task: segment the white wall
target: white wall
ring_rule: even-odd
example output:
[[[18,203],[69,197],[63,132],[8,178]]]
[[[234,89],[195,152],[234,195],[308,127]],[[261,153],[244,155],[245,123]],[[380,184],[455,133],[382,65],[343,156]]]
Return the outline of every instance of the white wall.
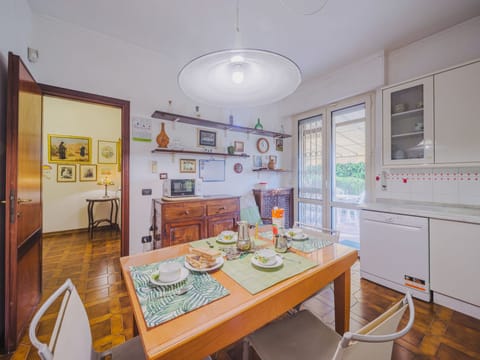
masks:
[[[104,195],[104,186],[97,185],[97,181],[80,181],[80,166],[76,164],[76,182],[57,182],[57,163],[48,163],[48,135],[65,135],[91,137],[91,164],[97,164],[97,179],[102,178],[102,170],[113,172],[109,176],[115,184],[108,187],[108,195],[115,195],[117,189],[121,187],[121,177],[117,170],[117,165],[98,164],[98,140],[111,141],[116,142],[121,136],[121,110],[117,108],[45,96],[43,100],[43,164],[51,168],[43,170],[42,198],[43,214],[43,232],[49,232],[70,230],[87,228],[88,223],[86,198],[99,197]],[[94,206],[95,219],[109,218],[109,206],[105,203]]]

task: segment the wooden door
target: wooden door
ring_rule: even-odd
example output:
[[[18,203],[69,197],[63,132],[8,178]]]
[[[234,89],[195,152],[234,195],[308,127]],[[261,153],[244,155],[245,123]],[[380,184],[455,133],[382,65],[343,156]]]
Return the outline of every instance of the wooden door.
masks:
[[[233,214],[232,215],[219,217],[217,216],[209,218],[207,222],[207,227],[208,231],[207,236],[210,237],[218,236],[222,231],[229,230],[233,231],[236,230],[236,225],[238,221],[238,217]]]
[[[14,350],[38,304],[41,296],[41,231],[42,217],[41,194],[41,142],[42,120],[42,97],[40,88],[19,57],[9,52],[6,135],[6,175],[5,224],[5,239],[4,306],[4,348],[9,352]]]
[[[162,243],[162,247],[177,245],[183,243],[201,239],[205,237],[205,224],[203,219],[196,220],[192,220],[165,224],[166,241]]]

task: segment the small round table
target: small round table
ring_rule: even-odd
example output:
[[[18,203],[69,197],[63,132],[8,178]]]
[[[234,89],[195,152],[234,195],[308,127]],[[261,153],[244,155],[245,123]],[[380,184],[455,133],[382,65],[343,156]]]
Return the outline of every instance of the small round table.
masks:
[[[89,237],[93,239],[93,233],[94,229],[98,227],[100,223],[105,222],[109,224],[112,229],[118,230],[118,225],[117,221],[118,217],[119,201],[119,197],[100,197],[96,198],[89,198],[85,200],[88,202],[87,210],[88,208],[88,225]],[[94,218],[93,210],[95,203],[102,203],[104,202],[110,202],[110,217],[96,220]]]

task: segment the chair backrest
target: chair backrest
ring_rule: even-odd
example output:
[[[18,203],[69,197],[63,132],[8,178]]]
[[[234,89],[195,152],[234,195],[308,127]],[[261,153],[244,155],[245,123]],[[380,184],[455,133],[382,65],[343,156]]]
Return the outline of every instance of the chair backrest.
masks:
[[[92,346],[92,340],[88,318],[86,311],[77,291],[69,278],[63,285],[52,294],[40,308],[34,316],[29,329],[29,335],[31,342],[38,350],[40,358],[44,360],[64,359],[75,360],[90,360],[96,356]],[[36,336],[36,329],[39,321],[48,309],[62,294],[64,294],[61,305],[48,346],[44,343],[40,342]]]
[[[333,359],[390,359],[394,340],[404,336],[413,326],[415,314],[413,301],[409,292],[403,299],[377,318],[365,326],[356,333],[346,332],[340,341]],[[408,306],[409,312],[409,320],[405,327],[400,331],[396,331],[399,323]]]
[[[318,227],[297,222],[295,222],[294,228],[300,228],[306,234],[313,237],[317,238],[321,240],[325,240],[329,241],[333,243],[339,243],[340,231],[331,229],[330,228]]]

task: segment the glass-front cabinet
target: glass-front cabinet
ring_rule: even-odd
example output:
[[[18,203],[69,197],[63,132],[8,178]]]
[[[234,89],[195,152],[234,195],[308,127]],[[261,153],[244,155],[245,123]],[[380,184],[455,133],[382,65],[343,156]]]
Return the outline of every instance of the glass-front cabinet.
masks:
[[[433,135],[433,77],[428,77],[406,83],[393,87],[383,89],[383,165],[429,164],[434,162]]]

